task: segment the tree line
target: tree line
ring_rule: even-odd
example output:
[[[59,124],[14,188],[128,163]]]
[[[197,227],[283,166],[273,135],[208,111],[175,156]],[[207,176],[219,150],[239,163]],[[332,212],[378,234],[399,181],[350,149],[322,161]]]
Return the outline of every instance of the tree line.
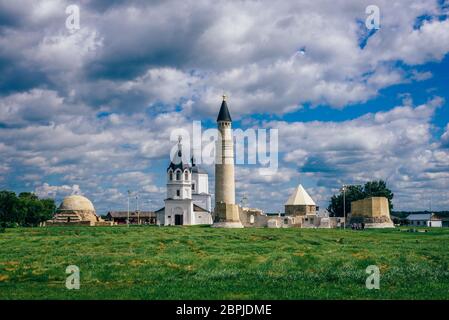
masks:
[[[343,203],[345,202],[346,214],[351,211],[351,202],[363,199],[370,197],[385,197],[388,199],[390,212],[392,211],[393,207],[392,200],[394,196],[391,190],[387,188],[386,182],[382,180],[372,181],[365,183],[365,185],[347,185],[345,189],[345,195],[343,195],[343,190],[340,190],[340,193],[331,197],[330,203],[327,210],[328,210],[331,216],[344,217]],[[342,199],[345,198],[345,201]]]
[[[33,193],[27,192],[23,192],[17,195],[15,192],[4,190],[0,192],[0,227],[29,226],[37,226],[41,223],[52,218],[56,208],[55,201],[52,199],[39,199],[39,197]]]

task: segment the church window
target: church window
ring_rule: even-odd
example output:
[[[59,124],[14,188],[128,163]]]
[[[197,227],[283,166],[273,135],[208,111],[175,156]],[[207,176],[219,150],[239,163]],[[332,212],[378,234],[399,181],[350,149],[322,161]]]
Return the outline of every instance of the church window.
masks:
[[[173,172],[170,172],[169,177],[170,181],[174,180],[173,179]]]
[[[176,174],[176,180],[181,180],[181,172],[177,171]]]
[[[192,184],[192,191],[195,191],[195,184]]]
[[[176,193],[179,198],[180,195],[180,190],[176,190]]]
[[[188,180],[188,173],[186,170],[185,175],[185,180]]]

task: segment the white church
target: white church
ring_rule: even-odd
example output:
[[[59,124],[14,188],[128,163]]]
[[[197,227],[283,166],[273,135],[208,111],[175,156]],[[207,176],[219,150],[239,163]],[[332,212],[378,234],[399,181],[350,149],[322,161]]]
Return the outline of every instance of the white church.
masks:
[[[167,169],[167,196],[165,200],[165,206],[157,211],[157,224],[166,226],[177,225],[189,225],[212,224],[211,203],[211,195],[209,191],[208,173],[197,166],[193,159],[188,163],[183,163],[182,146],[180,140],[178,143],[178,149]]]

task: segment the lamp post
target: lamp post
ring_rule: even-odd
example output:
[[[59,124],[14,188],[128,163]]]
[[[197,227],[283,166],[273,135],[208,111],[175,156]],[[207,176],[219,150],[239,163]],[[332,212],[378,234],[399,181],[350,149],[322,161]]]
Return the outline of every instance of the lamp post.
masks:
[[[246,193],[244,193],[242,198],[241,201],[241,206],[243,207],[247,207],[247,203],[248,197],[247,199]]]
[[[128,197],[128,205],[127,220],[127,225],[129,228],[130,210],[130,197],[131,191],[129,190],[127,191]]]
[[[139,196],[137,192],[136,197],[136,203],[137,219],[137,224],[140,225],[140,220],[139,205]]]
[[[148,221],[150,225],[152,220],[151,216],[152,200],[150,199],[148,199],[148,205],[149,209],[148,213],[149,211],[148,218],[149,220]]]
[[[346,189],[344,185],[343,188],[343,202],[344,218],[344,230],[346,227],[346,211],[345,196]]]

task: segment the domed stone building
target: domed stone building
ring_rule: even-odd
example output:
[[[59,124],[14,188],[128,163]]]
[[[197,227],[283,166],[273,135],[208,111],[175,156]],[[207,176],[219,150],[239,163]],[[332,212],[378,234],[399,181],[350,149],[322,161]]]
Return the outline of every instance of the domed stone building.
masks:
[[[104,221],[96,215],[95,209],[91,201],[87,198],[83,196],[79,195],[72,195],[63,199],[63,200],[57,210],[55,215],[52,220],[47,221],[45,225],[87,225],[91,226],[98,225],[110,225],[110,223]]]

